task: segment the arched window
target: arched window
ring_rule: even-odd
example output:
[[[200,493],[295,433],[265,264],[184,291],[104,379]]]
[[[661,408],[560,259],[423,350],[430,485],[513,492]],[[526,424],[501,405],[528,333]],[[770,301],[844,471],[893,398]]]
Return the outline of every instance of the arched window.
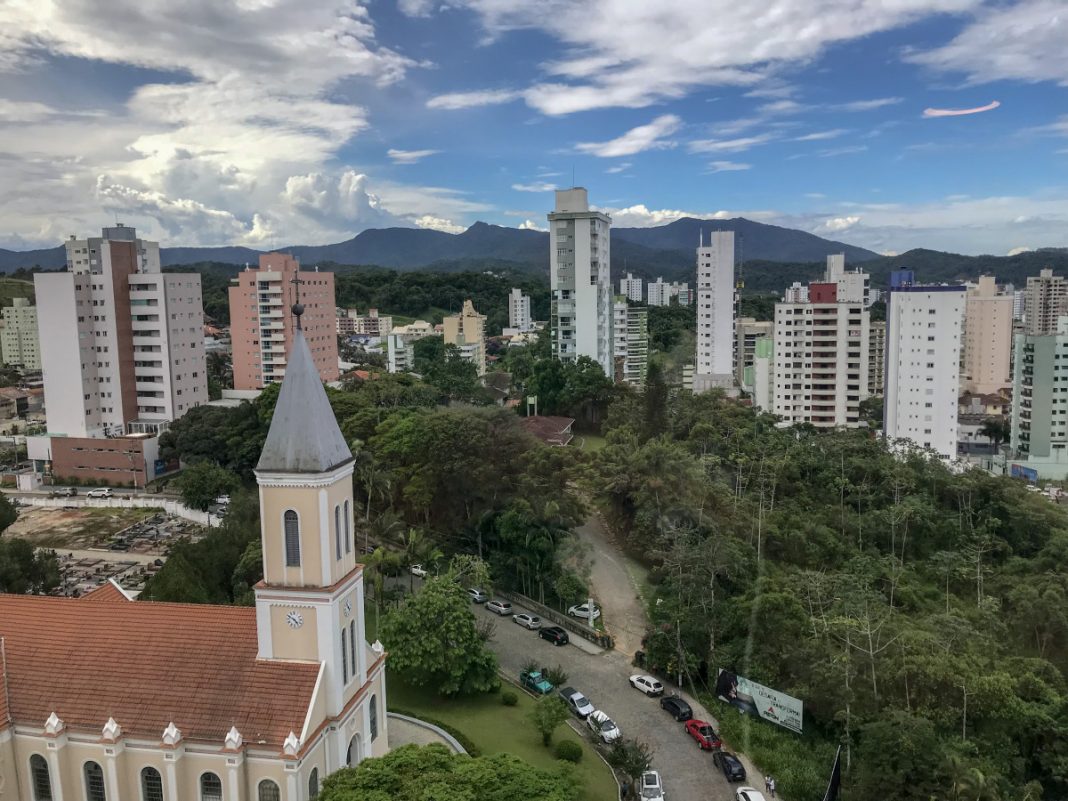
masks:
[[[200,781],[200,801],[222,801],[222,784],[220,779],[216,774],[209,772],[201,774]]]
[[[301,563],[299,522],[297,514],[294,510],[287,510],[284,514],[285,557],[287,567],[299,567]]]
[[[281,801],[280,787],[274,781],[268,780],[264,780],[259,783],[257,801]]]
[[[314,801],[318,798],[319,790],[319,776],[317,768],[313,768],[309,778],[309,801]]]
[[[141,787],[142,801],[164,801],[162,780],[160,772],[155,767],[144,767],[141,772]]]
[[[30,756],[29,764],[34,797],[34,801],[53,801],[49,767],[45,758],[37,754]]]
[[[344,532],[345,550],[346,554],[351,553],[351,519],[350,504],[347,499],[344,503]]]
[[[335,505],[335,532],[336,558],[339,561],[342,557],[341,528],[341,509],[340,505]]]
[[[370,739],[372,742],[377,738],[378,734],[377,698],[375,695],[372,695],[369,701],[370,735]]]
[[[341,647],[343,662],[343,684],[348,684],[348,654],[349,653],[347,645],[347,630],[344,626],[341,631]]]
[[[86,794],[86,801],[107,801],[103,772],[101,767],[98,763],[90,761],[85,763],[83,769]]]
[[[358,764],[361,760],[360,743],[360,736],[357,734],[351,739],[347,750],[346,763],[348,766],[352,767]]]
[[[354,678],[358,672],[357,651],[357,644],[355,626],[355,621],[350,621],[349,628],[349,640],[351,660],[352,670]]]

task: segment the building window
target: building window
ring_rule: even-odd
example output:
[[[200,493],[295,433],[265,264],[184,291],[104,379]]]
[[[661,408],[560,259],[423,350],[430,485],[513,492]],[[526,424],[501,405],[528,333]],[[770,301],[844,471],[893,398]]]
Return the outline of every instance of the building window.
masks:
[[[341,509],[340,505],[335,505],[335,541],[336,559],[339,560],[342,558],[341,531]]]
[[[350,504],[347,499],[344,504],[344,526],[345,548],[346,555],[351,552],[351,519]]]
[[[45,758],[35,753],[30,758],[29,762],[34,796],[34,801],[53,801],[49,768]]]
[[[215,773],[207,772],[201,775],[200,782],[200,797],[201,801],[222,801],[222,786],[220,778]]]
[[[300,567],[301,561],[299,523],[297,513],[293,510],[287,510],[284,514],[284,532],[286,567]]]
[[[369,701],[370,735],[370,739],[372,742],[378,737],[377,699],[376,695],[372,695]]]
[[[346,762],[347,766],[352,767],[359,763],[361,755],[360,752],[360,742],[359,735],[355,735],[350,741],[347,752]]]
[[[319,792],[319,782],[318,769],[313,767],[309,779],[309,801],[314,801],[318,798]]]
[[[141,787],[142,801],[164,801],[163,789],[161,775],[159,771],[152,767],[145,767],[141,772]]]
[[[341,631],[341,646],[343,662],[343,684],[348,684],[348,659],[347,636],[347,629],[343,628]]]
[[[268,780],[264,780],[259,783],[257,801],[281,801],[280,787],[274,781]]]
[[[85,763],[83,770],[86,793],[86,801],[107,801],[103,772],[101,767],[98,763],[90,761]]]
[[[357,641],[354,621],[350,621],[349,628],[349,639],[351,662],[354,678],[358,671],[357,652]]]

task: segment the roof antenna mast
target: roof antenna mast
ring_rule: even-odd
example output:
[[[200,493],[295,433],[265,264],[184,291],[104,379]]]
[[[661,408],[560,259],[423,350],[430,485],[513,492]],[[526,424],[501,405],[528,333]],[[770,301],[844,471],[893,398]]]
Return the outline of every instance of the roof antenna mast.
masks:
[[[304,311],[304,307],[300,302],[300,285],[305,282],[300,278],[298,272],[291,281],[295,287],[295,302],[292,308],[292,312],[295,317],[295,325],[297,330],[302,330],[301,317]]]

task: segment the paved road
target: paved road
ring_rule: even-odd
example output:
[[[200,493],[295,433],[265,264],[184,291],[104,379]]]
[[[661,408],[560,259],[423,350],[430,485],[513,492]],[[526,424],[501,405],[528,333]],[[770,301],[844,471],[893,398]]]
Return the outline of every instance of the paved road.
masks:
[[[628,677],[638,671],[629,664],[629,659],[619,651],[605,651],[594,656],[574,646],[557,647],[512,622],[510,618],[501,618],[479,606],[476,615],[498,621],[490,646],[497,653],[502,670],[516,677],[526,659],[539,659],[544,667],[559,665],[569,674],[568,684],[587,695],[595,707],[607,711],[625,736],[635,737],[648,743],[654,750],[653,767],[661,772],[669,801],[734,801],[734,789],[714,767],[710,753],[701,751],[680,724],[660,708],[658,700],[647,698],[629,686]],[[695,711],[695,716],[714,722],[714,718],[692,698],[683,693]]]

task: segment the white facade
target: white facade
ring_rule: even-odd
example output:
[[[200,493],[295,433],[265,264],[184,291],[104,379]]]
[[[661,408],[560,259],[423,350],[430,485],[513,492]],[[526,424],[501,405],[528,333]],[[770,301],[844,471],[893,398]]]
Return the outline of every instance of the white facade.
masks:
[[[671,290],[671,286],[663,281],[663,277],[658,277],[655,282],[649,282],[647,286],[647,303],[651,306],[666,306],[670,304]]]
[[[35,275],[43,375],[48,433],[90,437],[130,433],[155,433],[190,409],[208,401],[200,275],[161,272],[158,243],[138,239],[132,227],[105,228],[103,237],[67,241],[67,271]]]
[[[678,306],[688,306],[692,304],[693,300],[693,292],[689,287],[687,283],[683,283],[673,282],[670,287],[670,296],[677,299]]]
[[[1013,326],[1012,315],[1013,295],[1000,293],[994,276],[981,276],[977,284],[969,286],[966,293],[961,380],[962,391],[983,394],[992,393],[1011,385],[1012,379],[1010,368]]]
[[[512,288],[509,297],[509,328],[514,329],[519,332],[525,332],[531,330],[532,324],[531,314],[530,297],[526,295],[518,288]]]
[[[930,286],[914,285],[890,289],[888,294],[884,400],[884,433],[889,440],[906,439],[921,447],[930,448],[946,459],[956,458],[961,330],[965,299],[964,287],[958,286]]]
[[[414,362],[414,348],[412,344],[415,340],[393,332],[386,337],[387,349],[387,372],[392,373],[400,373],[412,371]]]
[[[871,302],[868,291],[869,275],[858,270],[851,272],[845,271],[845,254],[832,254],[827,256],[827,262],[824,281],[830,283],[835,283],[837,287],[837,298],[839,302],[856,303],[862,303],[867,307]]]
[[[783,298],[783,303],[803,303],[808,301],[809,297],[809,289],[807,285],[804,285],[799,282],[795,282],[785,290]]]
[[[3,309],[3,328],[0,334],[0,348],[4,364],[16,367],[25,372],[35,372],[41,369],[38,328],[37,308],[26,298],[13,298],[11,306]]]
[[[550,232],[550,283],[552,292],[553,356],[563,361],[575,361],[582,355],[591,358],[601,366],[607,376],[612,376],[614,372],[612,319],[613,295],[609,272],[610,264],[610,218],[605,214],[590,210],[586,188],[577,187],[556,192],[556,208],[548,216]]]
[[[620,279],[619,286],[620,284],[619,293],[629,300],[640,303],[643,299],[643,280],[639,277],[635,278],[631,273],[627,273],[626,277]]]
[[[735,332],[734,232],[729,231],[711,233],[710,245],[697,248],[697,312],[695,392],[702,392],[714,386],[731,387],[733,375],[733,355]]]
[[[614,357],[616,361],[615,376],[616,383],[625,383],[636,386],[644,385],[648,364],[648,309],[631,306],[623,295],[615,299],[613,324],[614,334]]]

